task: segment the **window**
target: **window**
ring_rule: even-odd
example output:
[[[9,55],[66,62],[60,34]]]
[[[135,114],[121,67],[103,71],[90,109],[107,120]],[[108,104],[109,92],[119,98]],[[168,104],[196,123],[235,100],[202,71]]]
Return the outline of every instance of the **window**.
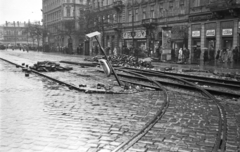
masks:
[[[171,1],[169,1],[169,9],[172,9],[173,7],[173,0]]]
[[[160,3],[159,6],[159,17],[163,17],[163,3]]]
[[[150,15],[151,18],[155,18],[155,15],[154,6],[151,6]]]
[[[107,18],[107,23],[111,23],[110,19],[110,15],[108,15]]]
[[[184,0],[180,0],[179,2],[179,6],[182,7],[185,5],[185,1]]]
[[[128,21],[131,22],[132,22],[132,13],[131,9],[128,13]]]
[[[145,18],[146,20],[146,8],[143,8],[142,15],[144,20]]]
[[[139,13],[138,9],[135,9],[135,21],[138,21],[139,20],[139,16],[138,11]]]
[[[191,0],[192,4],[192,7],[199,7],[200,5],[200,0]]]
[[[113,14],[113,23],[116,23],[117,21],[116,14]]]
[[[70,12],[71,10],[69,6],[66,7],[67,13],[67,17],[70,17]]]

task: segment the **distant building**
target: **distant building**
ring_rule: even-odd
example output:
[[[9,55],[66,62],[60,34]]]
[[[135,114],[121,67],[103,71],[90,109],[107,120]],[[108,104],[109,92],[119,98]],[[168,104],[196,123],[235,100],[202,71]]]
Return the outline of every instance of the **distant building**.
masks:
[[[36,24],[40,26],[40,22],[36,22],[32,23],[28,22],[10,22],[6,21],[6,22],[4,25],[0,26],[0,43],[6,45],[12,46],[29,45],[37,45],[37,41],[32,38],[28,33],[27,35],[26,29],[28,26],[28,24]]]
[[[73,49],[73,51],[76,51],[77,47],[84,42],[84,34],[81,33],[81,30],[79,24],[79,19],[82,14],[83,16],[83,11],[86,5],[86,0],[42,0],[42,6],[43,20],[42,20],[44,28],[47,32],[47,33],[44,38],[44,45],[48,45],[52,48],[69,47]],[[69,21],[72,21],[70,26],[71,29],[67,31],[65,24],[65,23]]]

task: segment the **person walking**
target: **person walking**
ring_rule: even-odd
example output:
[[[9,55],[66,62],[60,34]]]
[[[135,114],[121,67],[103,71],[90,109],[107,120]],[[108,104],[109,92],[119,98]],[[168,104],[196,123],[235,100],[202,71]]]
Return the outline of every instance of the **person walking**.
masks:
[[[181,47],[179,50],[178,58],[178,62],[181,63],[182,63],[183,55],[183,51]]]
[[[185,64],[188,63],[189,57],[190,52],[188,48],[186,48],[185,55],[185,61],[184,62]]]
[[[208,54],[208,50],[206,48],[204,51],[204,65],[207,63],[209,55]]]
[[[223,49],[221,56],[222,61],[223,63],[227,62],[227,50],[225,49]]]
[[[237,63],[238,58],[238,54],[239,54],[237,46],[236,46],[232,53],[233,53],[233,59],[234,63]]]
[[[231,63],[232,61],[232,49],[227,49],[227,61]]]
[[[220,57],[220,50],[218,50],[217,53],[216,57],[216,61],[218,61]]]

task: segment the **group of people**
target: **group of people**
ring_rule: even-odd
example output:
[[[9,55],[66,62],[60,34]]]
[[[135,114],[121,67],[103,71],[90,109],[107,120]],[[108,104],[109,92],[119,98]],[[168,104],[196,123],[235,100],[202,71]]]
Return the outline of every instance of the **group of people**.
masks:
[[[187,63],[189,59],[190,55],[190,52],[188,48],[184,47],[184,48],[177,49],[176,47],[176,49],[172,49],[171,52],[172,61],[174,61],[178,63]]]
[[[216,61],[223,62],[223,63],[228,62],[232,63],[231,62],[235,63],[240,62],[240,52],[238,48],[238,47],[233,48],[235,49],[226,48],[228,49],[218,50],[216,56]]]

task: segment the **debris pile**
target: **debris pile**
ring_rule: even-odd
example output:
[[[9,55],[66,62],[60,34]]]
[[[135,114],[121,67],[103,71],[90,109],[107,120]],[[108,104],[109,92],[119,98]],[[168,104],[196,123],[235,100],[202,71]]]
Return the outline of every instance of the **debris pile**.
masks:
[[[150,61],[148,57],[148,60],[142,59],[138,59],[137,61],[137,58],[133,56],[125,55],[120,55],[116,56],[114,55],[110,55],[108,56],[107,56],[109,60],[113,65],[118,66],[133,66],[142,67],[151,68],[155,67],[151,64],[151,59]],[[99,59],[105,59],[105,57],[103,56],[95,56],[91,58],[85,58],[85,61],[93,61],[98,62]]]
[[[54,62],[48,61],[45,61],[41,62],[37,62],[37,64],[35,64],[29,68],[35,70],[39,72],[48,72],[63,71],[69,71],[73,69],[70,67],[64,67],[60,66],[60,64]]]

